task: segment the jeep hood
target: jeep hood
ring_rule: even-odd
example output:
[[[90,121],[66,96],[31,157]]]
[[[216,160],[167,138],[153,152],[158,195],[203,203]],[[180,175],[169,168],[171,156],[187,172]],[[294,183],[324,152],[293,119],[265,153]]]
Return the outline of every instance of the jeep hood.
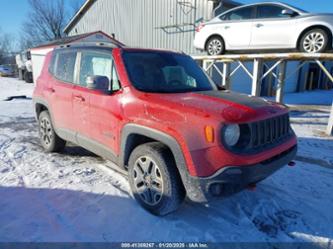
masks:
[[[282,114],[288,112],[288,108],[286,106],[260,98],[232,92],[228,91],[204,91],[198,92],[159,95],[152,94],[149,98],[151,102],[155,102],[155,107],[150,107],[155,109],[147,112],[151,113],[156,113],[156,105],[160,106],[160,111],[165,113],[176,112],[180,115],[186,116],[193,114],[205,117],[211,117],[220,120],[222,119],[228,122],[249,122],[252,120],[259,120]],[[167,110],[166,106],[170,107]]]

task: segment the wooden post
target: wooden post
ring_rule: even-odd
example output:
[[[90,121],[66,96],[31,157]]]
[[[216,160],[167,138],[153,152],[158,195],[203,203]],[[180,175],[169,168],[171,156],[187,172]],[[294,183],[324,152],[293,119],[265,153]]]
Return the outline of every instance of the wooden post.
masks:
[[[224,62],[223,65],[223,73],[222,86],[229,90],[230,90],[230,70],[231,66],[229,62]]]
[[[263,64],[262,59],[254,59],[253,68],[252,88],[252,93],[250,93],[254,96],[260,96],[261,88],[261,79],[263,68]]]
[[[276,95],[276,102],[281,103],[283,103],[284,90],[285,84],[286,73],[287,63],[286,61],[282,61],[279,66],[279,70],[278,79]]]
[[[328,124],[326,133],[328,134],[326,135],[332,136],[333,134],[333,101],[332,103],[332,107],[330,116]]]

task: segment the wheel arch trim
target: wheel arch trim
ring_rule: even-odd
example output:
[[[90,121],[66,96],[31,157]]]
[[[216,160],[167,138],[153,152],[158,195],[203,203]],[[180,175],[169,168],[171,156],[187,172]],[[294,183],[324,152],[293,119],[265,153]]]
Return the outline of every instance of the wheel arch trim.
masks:
[[[180,175],[181,179],[186,191],[189,196],[193,196],[194,190],[198,188],[193,182],[188,170],[184,154],[182,149],[180,145],[176,139],[168,134],[158,130],[148,127],[136,124],[131,123],[124,126],[121,133],[121,144],[119,160],[119,165],[124,168],[128,161],[131,152],[134,148],[131,149],[129,142],[130,137],[135,134],[140,135],[147,137],[164,144],[170,149],[174,157],[177,169]]]
[[[333,45],[333,31],[328,25],[322,24],[316,24],[308,26],[301,31],[297,39],[296,44],[296,48],[298,48],[299,49],[301,45],[301,41],[304,35],[309,31],[313,29],[322,29],[327,32],[327,33],[329,37],[329,46],[332,47]]]
[[[224,46],[225,51],[227,48],[227,44],[224,38],[221,34],[217,33],[212,33],[214,34],[209,35],[206,40],[204,46],[205,51],[207,51],[207,46],[210,39],[214,37],[218,37],[221,38]]]

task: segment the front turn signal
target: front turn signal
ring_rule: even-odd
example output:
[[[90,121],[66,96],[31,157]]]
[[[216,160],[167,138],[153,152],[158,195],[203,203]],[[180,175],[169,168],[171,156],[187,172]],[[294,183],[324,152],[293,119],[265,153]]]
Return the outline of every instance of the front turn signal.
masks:
[[[207,142],[212,143],[214,142],[214,128],[211,126],[205,126],[205,137]]]

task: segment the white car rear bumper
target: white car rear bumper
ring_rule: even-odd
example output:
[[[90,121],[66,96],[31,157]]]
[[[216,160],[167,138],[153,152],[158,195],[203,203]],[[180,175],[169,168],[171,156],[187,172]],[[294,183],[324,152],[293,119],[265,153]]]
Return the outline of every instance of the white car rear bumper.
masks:
[[[193,44],[195,48],[201,50],[205,50],[206,37],[204,37],[204,36],[199,33],[201,32],[197,32],[195,36]]]

